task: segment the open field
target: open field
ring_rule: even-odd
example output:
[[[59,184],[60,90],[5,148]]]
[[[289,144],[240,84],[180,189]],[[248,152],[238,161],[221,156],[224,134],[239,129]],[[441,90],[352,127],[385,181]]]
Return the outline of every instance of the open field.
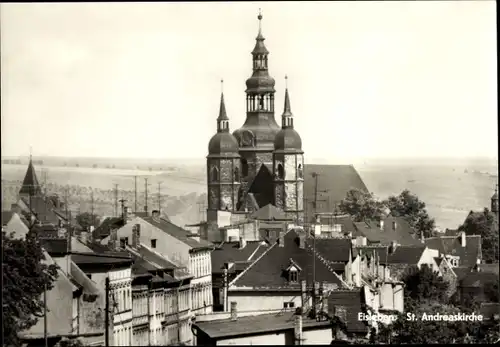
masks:
[[[158,182],[162,182],[161,187],[161,208],[175,222],[181,225],[197,222],[203,215],[203,204],[206,199],[206,184],[204,161],[192,162],[144,162],[142,171],[135,169],[140,164],[117,160],[105,166],[115,165],[115,169],[103,168],[104,163],[99,163],[97,168],[91,168],[98,161],[91,158],[86,161],[87,166],[77,168],[66,160],[66,166],[53,161],[54,166],[48,166],[45,158],[43,167],[37,166],[37,175],[42,182],[42,169],[47,172],[47,190],[64,196],[65,185],[69,186],[69,200],[72,210],[90,211],[90,191],[94,196],[94,207],[102,215],[111,215],[114,211],[114,184],[118,184],[119,198],[127,198],[129,207],[134,205],[134,175],[138,175],[138,207],[144,206],[145,196],[145,182],[143,178],[148,177],[148,202],[150,206],[158,206]],[[498,180],[496,163],[481,161],[469,162],[463,163],[435,163],[424,165],[416,163],[378,165],[373,163],[360,164],[355,166],[369,189],[381,198],[396,194],[407,188],[418,195],[427,204],[429,213],[435,218],[440,228],[455,228],[463,221],[470,210],[480,210],[489,205],[494,187]],[[26,169],[26,162],[22,165],[2,164],[2,204],[9,206],[15,199]],[[78,159],[79,164],[85,162]]]

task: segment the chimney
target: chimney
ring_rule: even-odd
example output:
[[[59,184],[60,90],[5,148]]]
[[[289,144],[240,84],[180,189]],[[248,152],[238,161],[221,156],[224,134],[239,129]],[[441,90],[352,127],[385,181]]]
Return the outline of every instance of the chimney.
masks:
[[[230,313],[231,321],[237,321],[237,302],[233,301],[231,303],[231,309]]]
[[[392,230],[396,230],[397,225],[396,221],[392,221]]]
[[[392,241],[390,246],[389,248],[389,252],[390,254],[394,253],[397,248],[398,245],[396,241]]]
[[[306,280],[302,280],[301,283],[301,298],[302,312],[305,312],[307,309],[307,287]]]
[[[379,223],[379,227],[382,232],[384,229],[384,220],[382,219],[380,219],[378,225]]]
[[[466,235],[464,231],[463,230],[460,234],[461,240],[461,245],[462,247],[466,247]]]
[[[301,234],[300,236],[299,234],[299,247],[300,249],[304,249],[305,247],[306,239],[305,235]]]
[[[155,221],[159,221],[160,217],[160,212],[157,210],[153,210],[151,215],[152,217]]]
[[[245,247],[247,243],[245,239],[243,238],[245,237],[240,237],[239,242],[239,249],[241,249],[245,248]]]
[[[132,230],[132,248],[137,249],[140,243],[140,224],[135,224]]]
[[[302,315],[295,315],[294,327],[295,343],[297,345],[301,345],[302,339]]]
[[[126,223],[128,219],[129,213],[129,208],[126,206],[124,206],[123,209],[123,219],[124,223]]]
[[[285,243],[284,239],[285,233],[282,231],[280,231],[279,234],[279,240],[278,238],[279,247],[284,247],[284,241]]]

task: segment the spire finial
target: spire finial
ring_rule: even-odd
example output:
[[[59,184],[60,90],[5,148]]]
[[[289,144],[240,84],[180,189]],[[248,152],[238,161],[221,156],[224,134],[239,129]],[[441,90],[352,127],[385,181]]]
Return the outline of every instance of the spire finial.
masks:
[[[259,9],[258,19],[259,21],[259,34],[261,34],[261,25],[263,16],[262,15],[262,11],[260,7]]]
[[[289,76],[285,75],[285,84],[287,90],[288,88],[288,77]]]
[[[32,158],[32,147],[31,145],[29,151],[30,155],[29,153],[30,160],[31,162]]]
[[[225,80],[221,79],[221,94],[223,94],[224,88],[224,81]]]

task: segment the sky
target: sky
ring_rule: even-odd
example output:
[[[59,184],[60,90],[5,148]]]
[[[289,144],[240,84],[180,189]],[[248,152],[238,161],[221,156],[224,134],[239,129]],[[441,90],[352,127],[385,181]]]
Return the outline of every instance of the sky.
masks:
[[[236,131],[245,121],[245,80],[251,76],[251,56],[258,30],[257,12],[262,9],[262,29],[268,50],[270,75],[276,79],[276,121],[280,123],[287,74],[295,128],[301,136],[306,157],[341,162],[363,158],[498,157],[496,13],[495,1],[307,2],[52,3],[1,4],[1,114],[2,156],[28,155],[31,147],[34,156],[169,158],[202,158],[207,155],[208,141],[216,131],[221,89],[220,79],[224,79],[224,96],[231,129]]]

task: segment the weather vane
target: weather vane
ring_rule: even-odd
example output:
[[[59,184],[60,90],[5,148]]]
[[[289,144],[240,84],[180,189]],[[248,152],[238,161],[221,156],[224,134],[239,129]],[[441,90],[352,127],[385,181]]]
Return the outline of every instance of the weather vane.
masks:
[[[285,80],[286,90],[288,87],[288,77],[289,76],[285,75]]]
[[[224,81],[225,80],[221,79],[221,93],[223,93],[223,87]]]

